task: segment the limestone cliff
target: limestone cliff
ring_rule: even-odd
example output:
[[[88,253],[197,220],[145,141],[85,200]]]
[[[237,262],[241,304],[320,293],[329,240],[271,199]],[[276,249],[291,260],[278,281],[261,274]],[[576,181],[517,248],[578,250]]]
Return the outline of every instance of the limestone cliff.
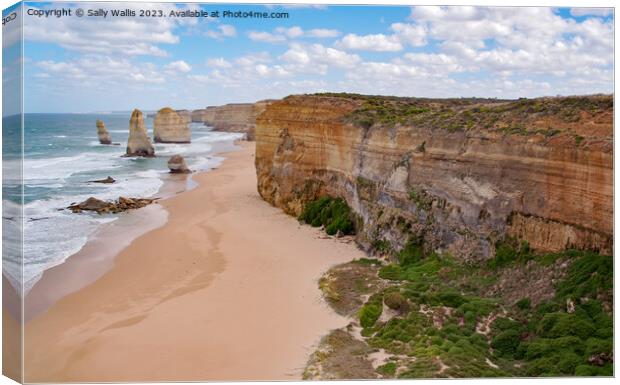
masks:
[[[504,101],[472,99],[407,99],[331,94],[307,96],[292,96],[270,104],[256,122],[256,165],[259,193],[266,200],[293,215],[299,215],[305,203],[325,194],[343,197],[358,215],[358,243],[367,248],[387,240],[398,249],[411,239],[422,240],[426,248],[448,252],[467,260],[485,259],[494,256],[496,243],[508,237],[529,242],[530,247],[540,251],[556,251],[571,247],[611,253],[613,233],[613,124],[613,100],[611,96],[601,96]]]
[[[126,153],[126,156],[144,156],[149,157],[155,155],[154,149],[149,137],[148,137],[146,128],[144,124],[143,114],[139,109],[134,109],[131,116],[129,126],[129,135]]]
[[[254,140],[254,135],[256,119],[272,101],[266,100],[255,103],[247,103],[229,104],[221,106],[213,106],[200,110],[193,110],[191,118],[193,122],[202,122],[210,126],[219,131],[236,132],[247,133],[247,140]]]
[[[100,144],[105,144],[107,145],[112,144],[111,136],[105,127],[104,122],[100,120],[96,120],[96,124],[98,137]]]
[[[189,143],[191,140],[191,132],[187,121],[178,113],[174,110],[166,106],[158,111],[154,119],[154,141],[157,143]]]

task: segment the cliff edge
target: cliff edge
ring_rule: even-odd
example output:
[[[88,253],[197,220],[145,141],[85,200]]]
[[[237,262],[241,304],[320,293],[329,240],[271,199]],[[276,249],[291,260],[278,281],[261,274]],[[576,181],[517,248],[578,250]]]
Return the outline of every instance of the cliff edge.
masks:
[[[533,250],[548,252],[573,248],[611,253],[613,232],[613,97],[606,95],[509,100],[485,99],[436,99],[402,98],[341,94],[294,95],[268,104],[256,123],[256,166],[259,193],[267,201],[293,215],[299,215],[307,203],[325,195],[343,197],[357,215],[357,242],[367,249],[387,241],[398,250],[414,239],[433,251],[447,252],[467,261],[489,259],[495,255],[495,246],[508,237],[528,243]]]

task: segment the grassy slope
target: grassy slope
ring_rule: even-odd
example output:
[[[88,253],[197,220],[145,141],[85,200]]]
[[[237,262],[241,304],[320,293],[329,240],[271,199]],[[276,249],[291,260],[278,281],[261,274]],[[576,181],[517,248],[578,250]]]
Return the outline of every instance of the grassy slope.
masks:
[[[499,246],[496,258],[480,265],[465,266],[448,255],[424,254],[421,245],[412,242],[399,252],[394,252],[391,245],[376,245],[376,253],[389,254],[390,264],[372,259],[357,261],[332,269],[321,282],[321,288],[336,311],[355,315],[363,329],[361,333],[366,343],[372,348],[385,350],[392,358],[376,369],[376,374],[386,378],[532,376],[613,375],[612,336],[612,304],[613,258],[594,253],[570,250],[552,254],[534,254],[527,245],[509,240]],[[550,295],[530,298],[527,294],[517,300],[493,289],[505,284],[527,288],[537,282],[501,282],[500,277],[521,279],[522,275],[515,273],[526,268],[528,272],[539,271],[539,279],[552,279],[545,272],[561,278],[550,285]],[[350,212],[340,200],[324,198],[319,203],[309,204],[301,218],[310,223],[324,226],[350,219]],[[380,320],[385,309],[390,309],[391,318]],[[355,378],[355,373],[349,371],[344,378]]]

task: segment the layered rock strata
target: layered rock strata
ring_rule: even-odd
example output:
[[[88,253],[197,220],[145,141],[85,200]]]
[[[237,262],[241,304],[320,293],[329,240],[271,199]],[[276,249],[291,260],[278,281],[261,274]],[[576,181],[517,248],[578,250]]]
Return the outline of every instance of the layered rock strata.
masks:
[[[134,109],[131,116],[129,126],[129,135],[126,153],[126,156],[138,156],[151,157],[155,155],[154,149],[149,137],[145,126],[142,112],[138,109]]]
[[[213,127],[216,130],[220,131],[246,133],[248,140],[254,140],[254,134],[257,118],[266,108],[272,101],[270,100],[264,100],[253,104],[249,103],[228,104],[221,106],[213,106],[200,110],[193,110],[191,118],[193,122],[201,122]]]
[[[97,120],[96,123],[98,137],[100,144],[103,144],[108,145],[112,144],[112,140],[110,135],[105,126],[104,122],[100,120]]]
[[[186,119],[185,119],[174,110],[168,107],[166,107],[159,110],[154,119],[154,128],[153,132],[154,136],[154,141],[157,143],[189,143],[191,140],[191,132]]]
[[[367,249],[385,240],[398,249],[411,241],[423,243],[426,248],[449,253],[466,260],[484,260],[495,255],[495,245],[509,236],[525,242],[538,251],[551,252],[569,248],[588,249],[611,253],[613,234],[613,103],[610,96],[488,103],[477,100],[410,100],[406,102],[357,97],[316,95],[289,97],[269,105],[256,122],[256,166],[259,193],[267,201],[294,215],[299,215],[306,203],[324,195],[343,197],[358,215],[358,242]]]

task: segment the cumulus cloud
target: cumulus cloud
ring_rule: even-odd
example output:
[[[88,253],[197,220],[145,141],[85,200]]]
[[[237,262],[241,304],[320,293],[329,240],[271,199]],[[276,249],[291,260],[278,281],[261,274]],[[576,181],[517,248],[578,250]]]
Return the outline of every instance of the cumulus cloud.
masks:
[[[329,68],[342,68],[347,69],[354,68],[356,64],[360,62],[361,58],[357,55],[348,53],[334,48],[324,46],[320,44],[305,45],[296,43],[292,43],[289,48],[280,58],[289,65],[285,66],[291,72],[315,72],[325,74]]]
[[[218,25],[216,29],[212,30],[209,30],[204,34],[208,37],[216,39],[231,38],[236,36],[237,32],[235,27],[231,25],[224,24],[222,25]]]
[[[337,37],[341,34],[339,30],[333,29],[310,29],[312,30],[307,31],[306,36],[314,38],[333,38]]]
[[[231,63],[225,59],[220,57],[221,58],[216,58],[208,59],[206,64],[210,67],[219,68],[228,68],[233,67]]]
[[[153,63],[132,63],[126,58],[120,59],[120,58],[97,55],[88,55],[73,61],[62,61],[46,60],[35,62],[34,66],[40,71],[33,74],[40,78],[51,78],[51,81],[85,86],[98,84],[98,79],[105,79],[105,83],[117,84],[122,85],[128,82],[147,83],[164,83],[165,79],[160,70]]]
[[[388,35],[384,34],[372,34],[366,35],[348,34],[336,43],[336,47],[344,49],[354,50],[385,52],[393,52],[403,50],[405,46],[423,46],[427,43],[426,38],[427,32],[424,26],[415,24],[399,23],[395,23],[390,26],[390,30],[394,32]]]
[[[180,61],[175,61],[170,63],[165,66],[165,69],[175,72],[179,72],[184,73],[190,72],[192,68],[189,64],[182,60],[178,60]]]
[[[399,40],[395,37],[382,34],[373,34],[360,36],[356,34],[347,34],[343,39],[337,42],[336,46],[344,49],[355,50],[378,51],[382,52],[399,51],[403,49],[403,47]]]
[[[198,21],[193,18],[114,18],[108,19],[83,17],[85,18],[70,17],[58,18],[39,18],[34,22],[30,22],[24,30],[24,40],[59,44],[63,48],[84,53],[92,53],[107,54],[114,53],[133,56],[138,55],[167,56],[167,52],[160,45],[178,44],[180,40],[179,36],[174,33],[179,26],[195,25]],[[196,9],[197,5],[187,5],[178,7],[170,3],[162,3],[157,6],[166,14],[173,10]],[[144,8],[144,3],[128,4],[124,8],[137,10]],[[114,4],[101,3],[97,7],[106,10],[117,9]],[[42,8],[54,7],[50,5]]]
[[[289,40],[301,38],[332,38],[337,37],[341,34],[338,30],[332,29],[317,29],[303,30],[300,26],[287,27],[277,27],[272,32],[262,31],[250,31],[247,36],[254,41],[270,43],[281,43]]]

